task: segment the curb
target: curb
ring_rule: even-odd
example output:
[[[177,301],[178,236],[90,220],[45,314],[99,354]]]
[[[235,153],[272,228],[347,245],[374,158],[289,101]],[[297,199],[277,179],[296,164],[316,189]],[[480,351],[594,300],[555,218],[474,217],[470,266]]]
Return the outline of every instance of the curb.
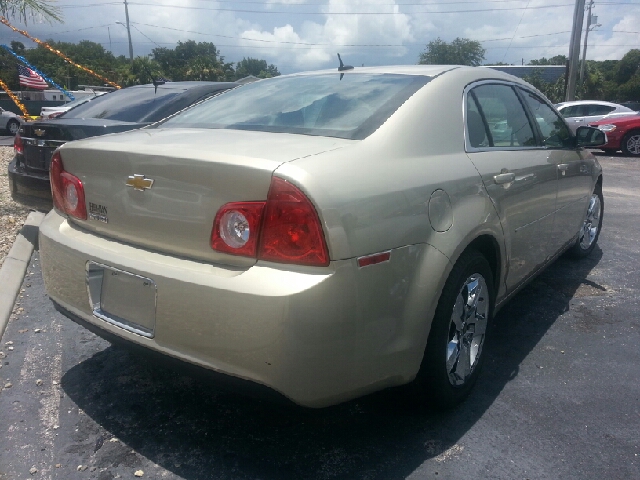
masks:
[[[28,216],[10,251],[4,261],[0,270],[0,284],[2,287],[0,290],[0,339],[1,339],[11,314],[33,252],[34,248],[37,248],[38,234],[39,226],[44,218],[45,214],[38,212],[31,212]]]

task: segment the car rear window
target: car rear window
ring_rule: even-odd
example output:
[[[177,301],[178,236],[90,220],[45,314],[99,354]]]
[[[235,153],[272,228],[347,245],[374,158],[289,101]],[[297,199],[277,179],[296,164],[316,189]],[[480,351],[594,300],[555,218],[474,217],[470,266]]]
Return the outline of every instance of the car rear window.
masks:
[[[413,94],[429,81],[430,77],[423,76],[388,74],[367,74],[349,73],[345,75],[331,73],[273,78],[246,85],[204,102],[163,122],[158,126],[194,128],[233,129],[327,136],[351,139],[361,139],[371,134],[385,121]]]
[[[160,86],[155,93],[153,87],[145,88],[131,88],[119,90],[102,96],[84,104],[80,105],[65,113],[64,118],[96,118],[129,122],[142,122],[168,101],[184,91],[180,89],[170,89]]]

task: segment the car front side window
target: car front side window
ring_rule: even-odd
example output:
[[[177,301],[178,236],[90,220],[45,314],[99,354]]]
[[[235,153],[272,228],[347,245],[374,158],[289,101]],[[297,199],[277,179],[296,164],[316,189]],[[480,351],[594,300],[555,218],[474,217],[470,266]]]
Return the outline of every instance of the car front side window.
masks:
[[[526,147],[536,146],[536,139],[524,109],[517,95],[511,86],[502,84],[486,84],[473,88],[469,93],[476,101],[480,115],[484,118],[489,128],[489,134],[490,147],[501,148]],[[472,126],[468,123],[467,127],[470,132]],[[472,112],[468,106],[468,113]],[[473,119],[469,117],[468,122]]]
[[[554,110],[538,97],[525,89],[522,93],[526,103],[540,130],[544,146],[552,148],[570,148],[574,146],[575,142],[573,137],[569,129],[562,118],[556,114]]]

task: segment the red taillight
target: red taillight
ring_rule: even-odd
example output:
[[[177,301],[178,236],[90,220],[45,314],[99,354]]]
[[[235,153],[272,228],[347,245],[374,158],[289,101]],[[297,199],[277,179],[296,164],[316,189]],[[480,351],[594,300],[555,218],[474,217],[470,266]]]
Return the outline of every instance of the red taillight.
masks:
[[[17,132],[14,138],[14,150],[15,154],[20,154],[21,156],[24,152],[24,144],[23,140],[19,134]]]
[[[217,212],[211,239],[212,248],[221,252],[256,257],[262,260],[284,263],[318,266],[325,266],[329,264],[328,252],[319,218],[315,209],[307,197],[296,187],[284,180],[273,177],[266,202],[243,202],[226,204]]]
[[[80,179],[64,170],[61,157],[59,153],[55,152],[51,159],[50,170],[50,180],[54,207],[64,213],[85,221],[87,217],[83,184]]]
[[[329,265],[329,257],[321,225],[316,210],[307,197],[295,186],[277,177],[273,177],[266,205],[258,252],[259,259],[277,262],[321,266]]]

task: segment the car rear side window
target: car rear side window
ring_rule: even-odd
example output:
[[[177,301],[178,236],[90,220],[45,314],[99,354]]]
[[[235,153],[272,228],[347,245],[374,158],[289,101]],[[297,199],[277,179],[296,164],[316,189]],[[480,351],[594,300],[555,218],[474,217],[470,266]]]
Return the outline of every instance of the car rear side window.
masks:
[[[605,115],[614,111],[615,107],[605,105],[591,104],[587,106],[587,116]]]
[[[500,84],[484,84],[472,89],[467,98],[472,97],[477,105],[478,112],[484,119],[488,128],[487,140],[483,140],[476,148],[481,147],[483,142],[489,142],[489,147],[502,148],[527,147],[536,146],[536,139],[524,109],[517,95],[511,86]],[[473,109],[470,109],[468,100],[467,110],[468,114],[467,123],[468,132],[471,136],[472,131],[477,131],[479,127],[469,124],[473,121]],[[471,138],[469,143],[474,146]]]

